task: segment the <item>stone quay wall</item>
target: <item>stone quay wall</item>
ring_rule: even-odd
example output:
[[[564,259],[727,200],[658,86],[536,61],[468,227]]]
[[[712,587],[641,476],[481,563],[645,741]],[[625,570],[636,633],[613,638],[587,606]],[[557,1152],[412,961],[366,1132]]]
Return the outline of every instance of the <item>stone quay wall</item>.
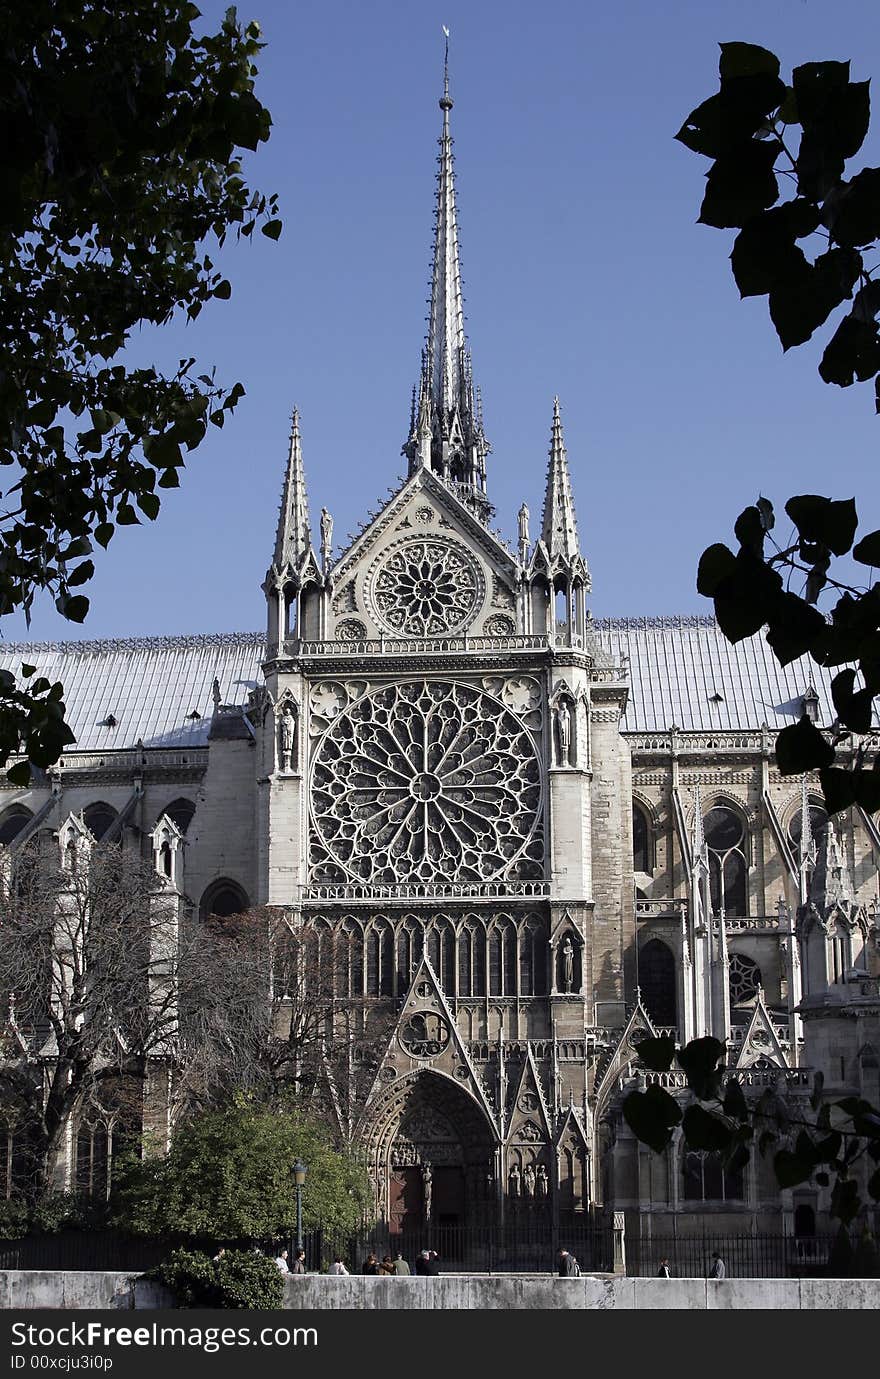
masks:
[[[739,1310],[877,1310],[880,1305],[880,1280],[788,1279],[729,1279],[721,1282],[699,1279],[658,1279],[591,1277],[564,1280],[548,1276],[480,1275],[452,1275],[436,1278],[402,1278],[308,1275],[285,1280],[285,1309],[296,1310]],[[0,1309],[150,1309],[175,1307],[171,1295],[159,1285],[122,1272],[46,1271],[0,1271]]]

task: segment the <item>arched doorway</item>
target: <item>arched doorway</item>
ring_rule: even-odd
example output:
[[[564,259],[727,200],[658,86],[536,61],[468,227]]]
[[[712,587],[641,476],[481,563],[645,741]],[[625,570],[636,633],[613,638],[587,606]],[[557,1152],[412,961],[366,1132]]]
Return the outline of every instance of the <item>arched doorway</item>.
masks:
[[[487,1218],[494,1213],[496,1136],[488,1118],[473,1096],[445,1075],[424,1070],[388,1091],[376,1113],[370,1138],[379,1212],[393,1236],[452,1230]]]

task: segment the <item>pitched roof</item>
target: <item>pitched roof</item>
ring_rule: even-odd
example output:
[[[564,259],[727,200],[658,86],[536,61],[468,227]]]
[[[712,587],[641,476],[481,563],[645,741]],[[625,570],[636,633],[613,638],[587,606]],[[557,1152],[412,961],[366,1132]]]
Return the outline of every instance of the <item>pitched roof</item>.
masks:
[[[828,725],[837,717],[831,700],[828,675],[807,656],[781,667],[761,634],[734,645],[727,641],[710,616],[605,618],[593,624],[599,645],[617,661],[628,657],[630,694],[623,722],[624,732],[664,731],[673,725],[685,731],[759,729],[764,722],[775,731],[794,722],[802,715],[802,697],[811,683],[819,694],[818,723]]]
[[[262,632],[54,643],[0,643],[0,668],[19,673],[22,660],[36,665],[39,673],[64,684],[68,715],[81,751],[133,748],[139,739],[148,747],[200,746],[207,742],[213,706],[212,685],[216,676],[225,704],[244,704],[252,687],[262,682],[261,666],[266,650]],[[662,732],[674,725],[684,731],[756,730],[765,722],[775,731],[800,717],[802,696],[811,682],[819,695],[819,723],[830,724],[835,717],[827,674],[806,657],[781,668],[761,635],[734,646],[726,641],[710,618],[696,616],[605,619],[593,624],[599,649],[616,662],[627,656],[631,691],[622,727],[629,732]],[[104,725],[109,716],[116,720],[115,726]]]
[[[19,674],[22,662],[36,665],[39,674],[63,682],[69,722],[77,738],[76,749],[85,751],[126,749],[142,741],[146,747],[194,747],[206,744],[213,711],[213,680],[218,678],[222,703],[244,704],[251,689],[263,680],[260,668],[266,644],[262,633],[199,635],[74,642],[0,644],[0,668]]]

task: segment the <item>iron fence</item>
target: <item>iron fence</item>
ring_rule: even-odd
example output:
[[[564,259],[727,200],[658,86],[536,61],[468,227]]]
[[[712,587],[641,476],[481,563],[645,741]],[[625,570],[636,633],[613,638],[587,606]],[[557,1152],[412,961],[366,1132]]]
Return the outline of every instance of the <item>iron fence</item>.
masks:
[[[127,1237],[114,1232],[78,1230],[41,1235],[28,1235],[19,1239],[0,1241],[0,1269],[65,1271],[69,1270],[135,1272],[141,1272],[160,1262],[172,1246],[166,1242]]]
[[[722,1258],[727,1277],[778,1278],[821,1276],[825,1274],[836,1237],[832,1235],[801,1237],[764,1234],[747,1234],[735,1235],[705,1232],[691,1235],[654,1235],[649,1239],[639,1240],[628,1234],[626,1242],[627,1273],[637,1277],[657,1276],[662,1260],[667,1261],[673,1277],[708,1277],[715,1252]]]
[[[304,1239],[307,1269],[324,1272],[335,1257],[341,1257],[351,1272],[362,1272],[367,1256],[372,1252],[380,1261],[386,1254],[393,1258],[399,1250],[414,1273],[417,1256],[425,1249],[437,1252],[437,1264],[442,1273],[472,1272],[476,1273],[557,1272],[559,1249],[563,1246],[575,1255],[583,1272],[611,1272],[613,1267],[613,1232],[610,1226],[577,1222],[557,1228],[524,1226],[518,1223],[499,1225],[439,1225],[411,1228],[402,1233],[393,1233],[388,1226],[381,1226],[342,1238],[318,1230]]]

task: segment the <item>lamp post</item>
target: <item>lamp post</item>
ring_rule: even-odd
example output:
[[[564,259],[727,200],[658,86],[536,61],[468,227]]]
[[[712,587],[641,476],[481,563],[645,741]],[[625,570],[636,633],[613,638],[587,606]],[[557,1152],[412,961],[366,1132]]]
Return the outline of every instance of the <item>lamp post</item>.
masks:
[[[302,1192],[307,1173],[307,1167],[298,1156],[293,1166],[293,1171],[296,1194],[296,1250],[299,1251],[303,1249],[302,1213]]]

